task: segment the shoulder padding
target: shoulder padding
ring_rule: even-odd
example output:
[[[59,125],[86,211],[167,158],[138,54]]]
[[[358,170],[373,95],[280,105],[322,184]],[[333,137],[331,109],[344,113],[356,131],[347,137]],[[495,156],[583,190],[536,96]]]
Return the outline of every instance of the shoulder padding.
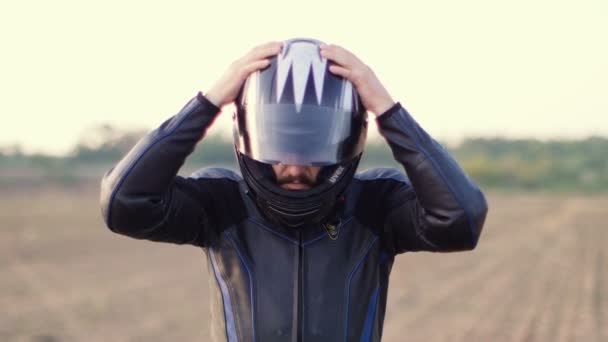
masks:
[[[206,178],[221,179],[225,179],[232,180],[238,182],[242,180],[241,175],[232,170],[224,168],[214,167],[205,167],[198,170],[191,174],[189,178],[199,179]]]
[[[410,181],[405,173],[395,168],[373,168],[371,169],[365,170],[356,174],[354,179],[365,181],[385,179],[390,179],[401,182],[405,183],[410,184]]]

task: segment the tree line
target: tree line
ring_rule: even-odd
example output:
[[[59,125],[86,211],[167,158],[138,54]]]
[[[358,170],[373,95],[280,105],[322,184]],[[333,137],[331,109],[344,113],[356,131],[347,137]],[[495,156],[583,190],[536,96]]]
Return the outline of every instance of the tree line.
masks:
[[[604,192],[608,191],[608,138],[596,137],[574,140],[565,139],[544,141],[533,139],[486,138],[466,138],[459,145],[446,147],[470,176],[484,188],[507,190]],[[24,179],[22,170],[30,170],[29,175],[43,179],[57,180],[69,183],[86,177],[83,173],[88,173],[93,179],[98,178],[101,171],[110,167],[132,148],[145,133],[144,131],[124,131],[105,125],[99,127],[74,147],[67,156],[57,157],[41,154],[25,154],[16,146],[0,148],[0,169],[1,183],[11,182],[15,177]],[[210,165],[218,165],[236,168],[233,143],[217,135],[209,135],[199,144],[184,166],[183,170],[191,170]],[[394,160],[387,144],[382,140],[368,142],[361,164],[361,168],[380,166],[400,167]]]

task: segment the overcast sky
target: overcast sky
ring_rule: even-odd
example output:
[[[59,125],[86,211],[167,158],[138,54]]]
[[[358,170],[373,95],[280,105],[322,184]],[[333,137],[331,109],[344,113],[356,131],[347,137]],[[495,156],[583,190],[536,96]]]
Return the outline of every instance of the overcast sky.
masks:
[[[0,146],[19,142],[28,151],[65,153],[92,127],[104,123],[126,128],[153,128],[175,113],[199,90],[205,90],[220,76],[231,61],[259,43],[296,37],[311,37],[345,46],[372,67],[396,100],[401,102],[427,131],[439,139],[456,140],[465,136],[554,137],[580,137],[595,134],[608,135],[608,0],[561,1],[364,1],[126,1],[23,1],[3,1],[0,5],[0,114],[2,119]],[[229,114],[217,121],[213,131],[229,131]]]

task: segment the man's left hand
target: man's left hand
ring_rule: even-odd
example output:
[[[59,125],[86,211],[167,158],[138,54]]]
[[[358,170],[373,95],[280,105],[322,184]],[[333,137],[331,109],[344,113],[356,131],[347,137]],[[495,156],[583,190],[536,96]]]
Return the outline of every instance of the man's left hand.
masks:
[[[321,45],[320,50],[321,56],[329,60],[334,63],[329,67],[329,71],[336,75],[343,77],[350,81],[355,87],[365,108],[377,116],[383,113],[392,107],[395,103],[393,99],[377,77],[371,68],[369,67],[351,52],[337,45],[329,44],[331,45]]]

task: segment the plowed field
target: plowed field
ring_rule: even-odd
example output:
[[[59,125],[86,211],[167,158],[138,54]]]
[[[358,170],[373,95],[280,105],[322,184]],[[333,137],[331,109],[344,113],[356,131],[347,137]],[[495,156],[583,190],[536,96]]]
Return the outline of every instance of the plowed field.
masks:
[[[478,248],[473,252],[441,254],[410,253],[399,256],[393,269],[383,341],[578,341],[593,342],[608,341],[608,205],[607,196],[520,194],[489,193],[490,212]],[[0,341],[206,341],[209,332],[208,279],[204,255],[199,248],[140,241],[113,234],[103,226],[97,200],[97,187],[76,190],[53,188],[3,193],[0,199]]]

